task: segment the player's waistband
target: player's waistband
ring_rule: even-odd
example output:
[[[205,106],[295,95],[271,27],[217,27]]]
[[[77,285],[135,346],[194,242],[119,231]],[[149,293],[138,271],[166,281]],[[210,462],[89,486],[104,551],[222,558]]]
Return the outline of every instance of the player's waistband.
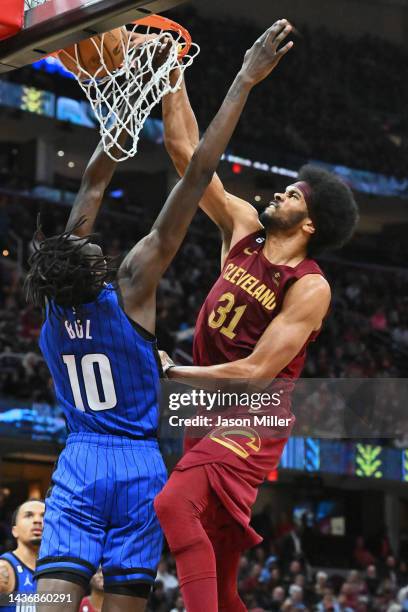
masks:
[[[136,444],[138,447],[153,448],[159,448],[157,437],[127,436],[104,434],[89,432],[76,432],[68,434],[66,445],[78,443],[92,444],[111,448],[114,447],[134,447]]]

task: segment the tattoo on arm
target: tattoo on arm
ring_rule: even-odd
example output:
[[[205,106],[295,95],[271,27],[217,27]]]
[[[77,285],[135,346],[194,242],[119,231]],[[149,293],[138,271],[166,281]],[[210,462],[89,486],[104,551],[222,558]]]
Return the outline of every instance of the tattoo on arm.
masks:
[[[10,592],[11,584],[11,575],[10,568],[8,564],[3,562],[0,562],[0,593],[6,593]]]

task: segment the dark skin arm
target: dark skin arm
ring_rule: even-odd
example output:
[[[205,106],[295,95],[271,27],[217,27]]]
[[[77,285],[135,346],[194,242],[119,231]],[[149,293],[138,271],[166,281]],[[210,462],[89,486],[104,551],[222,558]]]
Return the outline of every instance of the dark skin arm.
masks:
[[[97,147],[86,168],[82,179],[79,191],[77,195],[67,223],[66,230],[70,230],[83,217],[85,222],[75,230],[75,235],[79,237],[83,237],[92,233],[94,224],[100,208],[105,191],[111,180],[118,163],[104,152],[102,140]],[[157,37],[155,36],[138,34],[140,35],[132,35],[132,44],[136,46],[140,45],[146,41]],[[164,45],[157,51],[155,61],[158,65],[164,59],[168,52],[170,43]],[[128,135],[124,129],[118,138],[118,143],[122,148],[125,145]],[[121,158],[120,148],[113,146],[111,151],[112,157]],[[122,114],[128,112],[128,108],[124,107]],[[130,98],[129,104],[132,104],[134,98]]]
[[[75,230],[75,234],[81,238],[92,233],[94,224],[102,202],[105,191],[111,180],[117,165],[104,151],[102,143],[100,141],[85,170],[81,183],[80,188],[75,200],[65,229],[69,231],[81,218],[85,219],[83,224]],[[127,135],[124,131],[119,138],[119,143],[123,146],[126,141]]]
[[[222,240],[221,268],[229,251],[243,237],[262,228],[256,209],[248,202],[226,191],[220,177],[216,173],[200,201],[200,207],[220,229]],[[167,95],[163,100],[163,113],[165,144],[168,152],[179,175],[183,176],[199,139],[199,131],[198,124],[189,100],[184,80],[182,86],[177,92]],[[175,81],[178,75],[175,70],[170,78]]]
[[[277,376],[296,356],[301,350],[312,333],[319,330],[330,304],[330,288],[327,282],[321,275],[306,275],[294,283],[287,292],[281,311],[266,329],[256,345],[254,350],[248,357],[224,364],[200,367],[196,366],[176,366],[167,370],[167,377],[185,382],[195,381],[198,385],[203,381],[217,379],[257,379],[269,382]],[[162,358],[164,368],[168,363],[168,357],[164,354]]]
[[[284,54],[290,50],[292,43],[287,43],[282,49],[278,50],[280,44],[291,31],[285,28],[286,22],[278,21],[264,33],[247,53],[242,67],[234,81],[219,111],[207,130],[194,153],[183,177],[172,191],[149,234],[132,249],[125,259],[119,271],[118,279],[123,298],[126,313],[153,334],[155,326],[156,288],[162,276],[174,257],[182,242],[204,192],[211,180],[221,157],[232,135],[252,88],[259,82],[268,76],[277,65]]]
[[[11,566],[8,562],[4,560],[0,560],[0,595],[1,593],[5,594],[12,593],[15,587],[15,577],[14,572]]]

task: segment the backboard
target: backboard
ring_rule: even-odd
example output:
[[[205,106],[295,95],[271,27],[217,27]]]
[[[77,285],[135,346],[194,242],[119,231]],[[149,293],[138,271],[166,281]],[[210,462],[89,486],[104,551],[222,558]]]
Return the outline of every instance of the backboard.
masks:
[[[0,73],[9,71],[30,64],[43,57],[79,41],[89,38],[95,34],[102,33],[132,22],[151,14],[161,13],[183,3],[186,0],[46,0],[32,0],[31,7],[25,11],[24,25],[20,32],[4,40],[0,40]],[[44,2],[36,6],[38,1]]]

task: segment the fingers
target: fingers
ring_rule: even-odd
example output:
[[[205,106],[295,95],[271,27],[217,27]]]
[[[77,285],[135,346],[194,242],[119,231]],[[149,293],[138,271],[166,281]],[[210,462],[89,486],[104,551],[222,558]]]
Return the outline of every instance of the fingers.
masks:
[[[292,26],[287,19],[282,19],[277,21],[265,32],[264,37],[264,45],[272,46],[275,51],[281,42],[285,39],[292,30]]]
[[[292,25],[288,23],[281,31],[276,37],[274,41],[274,45],[275,44],[277,48],[281,42],[287,37],[292,30]]]
[[[293,41],[289,41],[287,44],[278,51],[277,50],[276,56],[279,58],[283,57],[294,45],[294,43]]]

